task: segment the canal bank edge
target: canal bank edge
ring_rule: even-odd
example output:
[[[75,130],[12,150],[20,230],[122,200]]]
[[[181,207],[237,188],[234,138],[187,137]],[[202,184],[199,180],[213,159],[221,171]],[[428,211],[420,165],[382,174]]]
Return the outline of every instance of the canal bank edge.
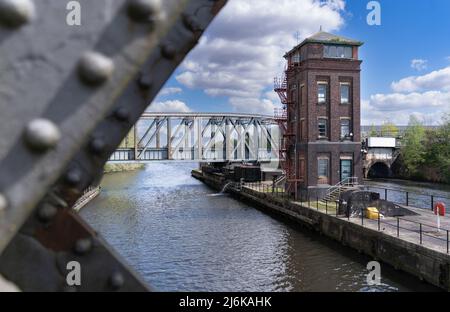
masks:
[[[245,188],[240,189],[229,188],[228,192],[236,199],[251,203],[258,209],[286,217],[310,229],[320,233],[330,238],[369,256],[392,266],[396,269],[401,270],[442,289],[450,292],[450,256],[401,239],[340,219],[287,200],[283,200]],[[227,182],[223,176],[203,173],[199,170],[192,170],[191,175],[216,190],[221,190]]]
[[[82,196],[77,201],[72,208],[74,211],[78,212],[91,201],[99,195],[101,191],[101,186],[97,186],[88,188]],[[116,164],[107,163],[104,168],[104,173],[112,173],[128,171],[132,171],[141,169],[145,167],[145,165],[141,163],[123,163],[125,164],[115,163]]]
[[[142,169],[146,166],[142,163],[106,163],[104,167],[104,173],[111,173],[128,171],[132,171]]]

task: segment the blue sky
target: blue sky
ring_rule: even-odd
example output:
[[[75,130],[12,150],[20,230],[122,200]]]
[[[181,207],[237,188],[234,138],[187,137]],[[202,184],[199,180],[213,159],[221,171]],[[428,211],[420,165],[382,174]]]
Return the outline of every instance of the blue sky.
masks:
[[[297,43],[296,35],[298,31],[301,40],[319,30],[321,24],[324,30],[366,42],[360,51],[360,57],[363,61],[361,93],[363,124],[379,124],[388,120],[400,125],[408,123],[409,115],[413,114],[427,124],[437,124],[443,112],[450,112],[450,1],[446,0],[380,0],[381,10],[381,26],[368,26],[366,19],[368,13],[366,0],[280,0],[275,3],[271,0],[229,0],[228,4],[206,33],[200,44],[187,58],[167,83],[166,87],[151,106],[151,110],[170,111],[205,111],[269,113],[280,104],[272,88],[273,77],[283,71],[283,53]]]

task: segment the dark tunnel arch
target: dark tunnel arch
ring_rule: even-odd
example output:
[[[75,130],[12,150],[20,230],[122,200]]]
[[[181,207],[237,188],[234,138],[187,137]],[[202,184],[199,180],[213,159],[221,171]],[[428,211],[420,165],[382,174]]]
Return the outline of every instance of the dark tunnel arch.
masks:
[[[368,178],[387,178],[391,177],[392,174],[391,169],[386,163],[382,162],[375,162],[369,169],[368,174]]]

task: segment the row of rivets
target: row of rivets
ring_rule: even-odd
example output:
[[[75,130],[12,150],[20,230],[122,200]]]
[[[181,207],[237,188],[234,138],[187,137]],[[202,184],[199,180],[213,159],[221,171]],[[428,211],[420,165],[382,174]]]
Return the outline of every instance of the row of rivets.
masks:
[[[0,0],[0,23],[7,27],[16,28],[31,21],[34,16],[35,12],[35,8],[33,2],[30,0]]]
[[[85,53],[81,58],[78,65],[78,73],[82,81],[87,85],[96,86],[100,85],[109,79],[112,75],[114,71],[114,61],[101,53],[89,51]],[[157,16],[161,14],[161,0],[129,0],[127,10],[128,16],[134,21],[140,23],[150,23],[155,21]],[[76,169],[72,169],[68,171],[65,177],[66,182],[73,187],[77,185],[82,181],[81,172]],[[102,153],[106,146],[106,141],[95,137],[89,144],[89,150],[93,153],[98,155]],[[130,114],[128,109],[122,107],[115,111],[114,115],[118,120],[123,122],[128,121]],[[148,76],[141,76],[139,83],[140,88],[147,90],[151,87],[152,81]],[[170,46],[164,46],[161,53],[167,58],[171,58],[175,57],[176,51]]]

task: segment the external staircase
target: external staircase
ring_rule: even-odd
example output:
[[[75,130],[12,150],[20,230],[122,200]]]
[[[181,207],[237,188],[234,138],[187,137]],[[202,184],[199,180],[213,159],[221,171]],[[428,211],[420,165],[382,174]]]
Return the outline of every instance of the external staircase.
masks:
[[[331,202],[334,202],[339,200],[342,193],[357,188],[359,184],[358,182],[358,178],[356,177],[350,177],[343,180],[337,184],[333,186],[328,189],[325,198],[324,196],[324,200]]]

